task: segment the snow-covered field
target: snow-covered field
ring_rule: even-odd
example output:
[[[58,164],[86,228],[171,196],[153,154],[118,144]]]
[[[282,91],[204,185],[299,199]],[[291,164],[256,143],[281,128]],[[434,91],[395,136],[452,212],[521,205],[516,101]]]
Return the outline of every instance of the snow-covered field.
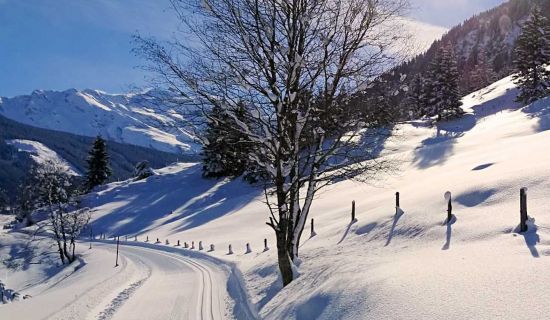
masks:
[[[240,181],[201,180],[199,164],[180,164],[159,170],[157,175],[138,182],[127,181],[110,184],[87,198],[85,204],[93,208],[93,226],[98,234],[137,236],[139,241],[160,239],[161,244],[151,245],[168,251],[189,252],[189,249],[173,248],[177,241],[195,243],[194,262],[210,261],[204,255],[235,265],[243,273],[234,279],[246,288],[251,304],[262,319],[543,319],[550,317],[550,306],[547,301],[550,290],[550,214],[547,209],[550,189],[550,151],[550,98],[522,108],[513,101],[517,92],[509,77],[464,98],[464,108],[469,112],[462,119],[432,127],[423,122],[413,122],[399,125],[394,138],[385,142],[384,156],[397,162],[400,170],[379,177],[369,185],[344,180],[320,193],[311,212],[317,235],[310,238],[308,229],[304,233],[300,252],[299,277],[283,290],[278,275],[273,233],[265,223],[268,217],[261,190]],[[105,268],[105,277],[114,272],[112,247],[106,245],[83,255],[87,264],[82,270],[82,279],[90,279]],[[519,189],[528,187],[529,231],[521,234],[516,231],[519,221]],[[0,308],[0,317],[14,308],[30,309],[41,294],[29,289],[37,297]],[[126,319],[136,310],[131,297],[112,314]],[[450,224],[445,224],[447,205],[443,196],[446,191],[452,192],[454,218]],[[8,286],[27,293],[18,272],[6,281]],[[217,284],[231,296],[232,288],[239,287],[233,280]],[[358,222],[350,223],[351,201],[356,200]],[[130,261],[135,249],[123,245],[121,251]],[[395,192],[400,192],[401,214],[396,214]],[[145,299],[149,290],[136,289],[134,296]],[[197,254],[199,240],[203,242],[204,250]],[[187,294],[183,279],[179,294]],[[268,240],[269,250],[264,251],[263,238]],[[246,242],[250,244],[252,253],[245,253]],[[121,291],[113,290],[103,296],[115,295]],[[235,254],[227,254],[230,243]],[[183,264],[177,272],[187,272]],[[216,250],[207,253],[211,243]],[[75,283],[70,277],[62,283]],[[108,255],[108,267],[102,264]]]

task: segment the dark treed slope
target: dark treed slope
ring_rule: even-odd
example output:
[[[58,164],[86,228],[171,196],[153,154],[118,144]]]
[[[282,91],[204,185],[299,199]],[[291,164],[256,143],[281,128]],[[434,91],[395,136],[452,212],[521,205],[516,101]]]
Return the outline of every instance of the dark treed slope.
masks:
[[[0,116],[0,189],[4,189],[11,194],[15,191],[15,187],[19,181],[25,174],[32,162],[27,155],[17,152],[12,146],[6,145],[5,140],[18,139],[32,140],[40,142],[56,152],[63,158],[73,165],[82,173],[86,172],[88,152],[95,138],[75,135],[67,133],[33,127]],[[110,157],[110,165],[113,171],[112,180],[125,179],[133,176],[135,164],[146,159],[153,168],[159,168],[178,160],[182,161],[199,160],[190,156],[185,156],[168,153],[146,148],[109,141],[106,146]]]
[[[435,56],[440,47],[450,42],[458,59],[458,68],[460,72],[460,90],[463,95],[482,88],[496,80],[512,74],[513,68],[513,50],[515,41],[519,35],[521,27],[528,17],[534,4],[540,5],[545,15],[550,17],[550,1],[520,0],[511,0],[501,5],[472,17],[461,24],[453,28],[438,41],[434,42],[427,52],[396,68],[396,74],[406,74],[410,77],[416,74],[425,72],[430,62]],[[488,63],[489,71],[493,73],[489,79],[483,80],[476,76],[479,65]]]
[[[521,33],[521,28],[528,18],[534,4],[539,5],[544,15],[550,18],[550,0],[510,0],[492,9],[476,15],[449,30],[441,39],[434,42],[426,52],[398,66],[380,77],[377,82],[381,86],[375,85],[370,94],[380,91],[390,100],[390,105],[401,106],[397,116],[401,118],[410,118],[409,112],[406,108],[406,90],[402,90],[405,85],[414,90],[414,80],[417,75],[426,75],[430,65],[440,48],[450,43],[456,56],[459,74],[459,91],[462,96],[477,90],[513,73],[514,67],[514,45],[516,40]]]

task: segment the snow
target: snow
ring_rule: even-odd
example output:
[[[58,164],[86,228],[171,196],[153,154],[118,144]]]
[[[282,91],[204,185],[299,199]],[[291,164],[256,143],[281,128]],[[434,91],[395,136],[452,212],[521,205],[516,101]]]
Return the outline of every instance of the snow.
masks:
[[[65,268],[53,267],[46,270],[43,265],[25,267],[25,271],[13,272],[14,279],[6,275],[7,283],[17,286],[17,292],[31,295],[30,299],[23,301],[16,301],[3,305],[0,309],[0,317],[24,319],[192,319],[253,319],[257,316],[244,297],[238,271],[232,266],[198,254],[190,255],[174,248],[134,242],[123,242],[120,248],[119,267],[114,267],[116,245],[106,242],[100,243],[94,242],[92,250],[83,245],[79,246],[82,259]],[[3,235],[4,243],[14,246],[20,242],[14,240],[21,236],[13,235]]]
[[[150,92],[127,94],[110,94],[96,90],[82,90],[70,89],[65,91],[44,91],[38,90],[29,95],[0,99],[0,115],[19,122],[37,127],[92,137],[99,135],[108,140],[156,149],[162,151],[180,154],[196,154],[201,149],[194,136],[186,130],[186,125],[178,115],[158,102],[155,98],[156,92]]]
[[[399,20],[399,24],[403,25],[406,32],[410,33],[412,40],[411,46],[405,54],[409,57],[413,57],[424,52],[431,46],[433,42],[441,38],[449,29],[443,27],[430,24],[416,20],[408,18],[404,18]]]
[[[109,184],[83,201],[92,211],[94,230],[108,234],[137,235],[140,242],[148,236],[152,243],[157,237],[162,244],[168,239],[172,246],[157,244],[157,248],[185,253],[201,264],[206,259],[212,259],[214,266],[230,266],[237,271],[230,288],[245,286],[250,305],[265,319],[444,319],[547,318],[550,313],[548,302],[550,275],[550,215],[547,209],[550,157],[547,146],[550,138],[550,97],[523,108],[514,101],[517,92],[510,77],[463,98],[466,115],[461,119],[431,127],[424,122],[415,121],[399,125],[393,138],[385,141],[381,156],[397,164],[399,171],[382,175],[370,185],[344,180],[319,193],[312,207],[310,218],[314,218],[316,236],[310,237],[309,224],[305,229],[295,270],[300,274],[289,286],[282,288],[276,263],[276,250],[263,250],[264,237],[269,247],[276,248],[273,232],[265,223],[270,215],[263,201],[263,190],[239,181],[201,179],[200,164],[176,164],[158,171],[158,175],[139,181],[126,181]],[[519,214],[519,189],[528,187],[529,231],[518,234]],[[172,247],[177,241],[202,243],[206,249],[213,245],[216,250],[209,252]],[[443,196],[446,191],[452,192],[453,219],[447,224],[447,203]],[[131,299],[113,314],[122,317],[133,314]],[[356,222],[350,222],[352,200],[356,201]],[[400,191],[400,207],[395,207],[395,191]],[[92,265],[92,255],[83,259]],[[37,298],[17,303],[22,306]],[[227,254],[230,244],[234,254]],[[148,299],[145,289],[141,299]],[[247,254],[247,242],[252,250]]]
[[[37,163],[41,164],[47,161],[53,161],[62,164],[68,171],[70,175],[80,175],[78,169],[60,156],[57,153],[41,143],[36,141],[19,139],[15,139],[11,140],[6,140],[6,143],[15,147],[19,152],[23,152],[30,153],[32,159]]]

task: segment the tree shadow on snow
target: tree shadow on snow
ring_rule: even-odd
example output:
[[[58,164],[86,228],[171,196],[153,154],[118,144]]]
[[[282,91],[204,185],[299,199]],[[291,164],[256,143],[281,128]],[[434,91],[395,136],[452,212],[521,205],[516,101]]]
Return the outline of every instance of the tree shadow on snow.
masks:
[[[319,294],[312,297],[306,302],[297,306],[296,311],[296,319],[316,319],[320,317],[323,313],[326,308],[331,302],[331,298],[326,295],[321,295]]]
[[[328,163],[324,165],[329,168],[332,170],[344,167],[352,162],[358,162],[367,161],[378,158],[383,151],[386,143],[392,136],[394,132],[394,127],[383,127],[381,128],[373,128],[365,130],[358,135],[356,143],[348,149],[343,149],[328,159]],[[341,177],[337,175],[332,182],[342,182],[350,177]]]
[[[419,168],[427,168],[436,165],[440,165],[446,162],[449,157],[452,156],[455,143],[456,143],[458,138],[462,137],[465,133],[473,128],[476,123],[476,116],[471,114],[466,114],[460,119],[438,124],[437,123],[435,135],[422,141],[420,146],[415,149],[413,163]]]
[[[458,195],[455,199],[455,201],[467,207],[474,207],[484,203],[486,201],[493,195],[497,192],[497,189],[489,189],[485,190],[476,190]]]
[[[546,97],[534,102],[521,110],[531,118],[537,118],[538,120],[536,128],[535,127],[536,132],[541,132],[545,131],[550,130],[550,97]]]
[[[451,218],[450,223],[449,221],[448,223],[446,219],[444,223],[446,226],[446,241],[442,248],[442,250],[448,250],[450,247],[452,235],[452,226],[455,222],[456,224],[457,219],[455,215],[452,215]]]
[[[202,178],[200,165],[195,165],[179,173],[150,177],[145,181],[133,183],[117,187],[109,193],[99,196],[97,200],[91,200],[95,207],[106,206],[100,210],[108,210],[108,206],[122,204],[93,222],[95,233],[107,233],[121,235],[140,234],[160,225],[175,224],[174,228],[177,232],[197,227],[235,211],[241,208],[253,200],[261,192],[260,188],[252,186],[238,178],[233,180],[215,180]]]
[[[480,120],[485,117],[501,112],[505,110],[517,109],[519,105],[515,100],[518,94],[518,90],[515,88],[508,88],[506,93],[500,96],[496,97],[481,104],[472,107],[473,112],[477,119]],[[498,88],[493,86],[479,93],[482,96],[489,93]]]
[[[360,227],[355,230],[355,233],[358,235],[367,234],[371,232],[378,224],[375,222],[373,222],[366,225]]]
[[[482,164],[477,166],[473,168],[472,167],[472,171],[480,171],[488,168],[494,165],[494,163],[484,163],[486,164]]]

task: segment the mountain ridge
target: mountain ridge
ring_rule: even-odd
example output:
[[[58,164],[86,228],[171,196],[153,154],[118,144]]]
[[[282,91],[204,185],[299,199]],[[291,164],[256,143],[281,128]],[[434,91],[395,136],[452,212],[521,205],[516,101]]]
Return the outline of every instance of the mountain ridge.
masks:
[[[88,89],[82,90],[68,89],[63,91],[45,90],[34,90],[31,94],[18,96],[10,98],[0,98],[0,115],[15,121],[36,127],[91,137],[100,135],[107,140],[183,155],[197,155],[200,151],[200,145],[193,134],[185,127],[184,120],[173,107],[166,106],[162,103],[160,92],[152,90],[139,93],[117,94],[111,94],[98,90]]]

